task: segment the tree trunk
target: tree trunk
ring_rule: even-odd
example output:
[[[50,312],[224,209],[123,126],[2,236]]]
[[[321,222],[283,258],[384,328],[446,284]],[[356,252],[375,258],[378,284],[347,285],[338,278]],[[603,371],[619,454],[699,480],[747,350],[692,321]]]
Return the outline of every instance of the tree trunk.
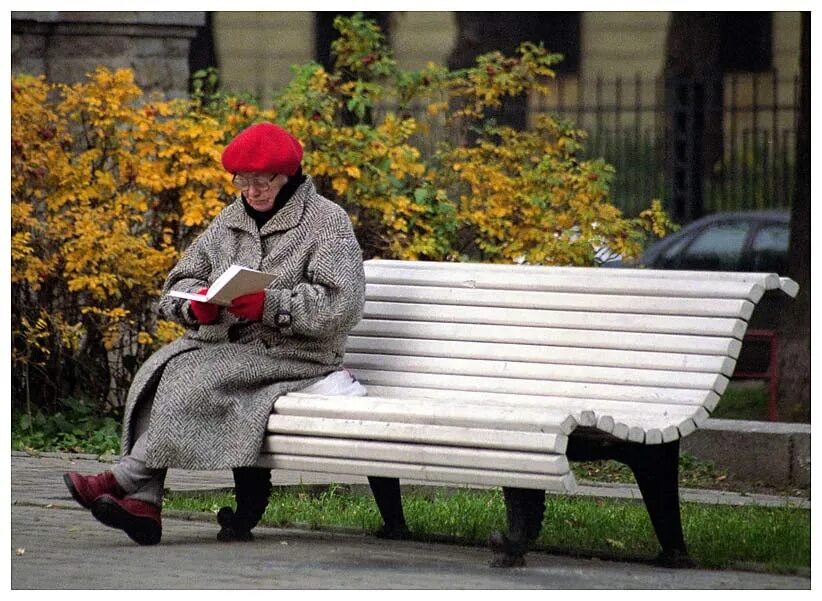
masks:
[[[704,212],[703,191],[705,178],[713,175],[715,165],[723,159],[723,135],[722,118],[723,96],[721,50],[722,21],[718,13],[672,12],[666,39],[665,80],[666,131],[666,180],[668,209],[677,222],[689,222],[702,216]]]
[[[456,43],[447,60],[448,69],[460,69],[472,66],[478,56],[497,50],[506,55],[513,54],[518,45],[529,38],[528,19],[524,19],[521,13],[515,12],[456,12],[457,32]],[[499,123],[518,129],[525,129],[527,122],[527,96],[523,94],[516,97],[504,97],[501,108],[486,116],[496,118]]]
[[[349,11],[323,11],[314,13],[314,31],[315,35],[314,52],[314,59],[329,72],[333,70],[335,58],[332,54],[331,45],[339,36],[339,32],[333,27],[334,19],[338,16],[351,16],[355,13]],[[392,12],[361,12],[364,17],[375,22],[383,34],[388,45],[392,45]]]
[[[811,147],[810,78],[810,12],[802,12],[800,67],[801,71],[800,108],[797,129],[795,172],[796,176],[791,222],[788,275],[799,283],[800,289],[797,298],[786,302],[780,325],[780,377],[778,391],[778,409],[780,420],[810,422],[811,407],[810,386],[810,339],[811,285],[810,259],[811,223],[810,195],[811,191],[810,155]]]
[[[219,69],[214,39],[213,12],[206,12],[206,22],[204,26],[198,28],[196,35],[190,44],[188,61],[189,65],[189,92],[193,91],[191,75],[198,71],[210,68]]]

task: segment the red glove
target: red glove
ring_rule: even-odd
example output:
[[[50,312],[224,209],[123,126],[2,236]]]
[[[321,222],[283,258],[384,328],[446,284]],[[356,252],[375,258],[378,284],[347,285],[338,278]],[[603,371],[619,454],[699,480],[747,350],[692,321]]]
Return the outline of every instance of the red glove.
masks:
[[[192,312],[199,323],[204,324],[209,324],[215,322],[218,316],[219,309],[218,305],[191,300],[190,304]],[[201,288],[198,292],[198,294],[206,294],[209,288]]]
[[[228,309],[233,314],[238,317],[253,321],[260,321],[262,317],[264,307],[265,295],[264,291],[257,292],[241,296],[234,299]]]

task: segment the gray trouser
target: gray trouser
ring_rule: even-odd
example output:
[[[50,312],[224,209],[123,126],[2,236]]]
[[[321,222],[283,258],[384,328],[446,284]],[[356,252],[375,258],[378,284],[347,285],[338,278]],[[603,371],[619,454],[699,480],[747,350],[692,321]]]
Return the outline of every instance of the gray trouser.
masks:
[[[115,479],[126,493],[126,497],[150,503],[158,506],[162,506],[164,483],[167,470],[163,468],[157,469],[147,468],[145,462],[145,454],[148,424],[151,411],[151,402],[143,402],[135,417],[133,434],[136,439],[129,454],[122,457],[120,461],[112,469]]]

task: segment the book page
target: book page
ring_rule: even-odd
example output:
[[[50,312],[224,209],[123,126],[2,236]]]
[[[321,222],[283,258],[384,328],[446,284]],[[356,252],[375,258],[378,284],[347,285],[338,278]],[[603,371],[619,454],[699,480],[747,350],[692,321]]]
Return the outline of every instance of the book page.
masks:
[[[225,306],[230,305],[231,301],[240,296],[263,290],[274,279],[274,275],[238,265],[231,265],[210,287],[206,295],[171,290],[168,294],[177,297]]]

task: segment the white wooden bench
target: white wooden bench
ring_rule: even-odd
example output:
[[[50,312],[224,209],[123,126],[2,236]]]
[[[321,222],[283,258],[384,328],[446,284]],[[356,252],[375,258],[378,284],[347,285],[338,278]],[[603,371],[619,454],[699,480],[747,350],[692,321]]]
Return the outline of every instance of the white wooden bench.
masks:
[[[657,460],[631,459],[634,448],[673,448],[674,489],[676,517],[668,510],[655,518],[652,504],[671,504],[671,499],[645,499],[666,556],[687,557],[681,533],[676,482],[677,441],[697,429],[713,412],[732,375],[749,319],[765,290],[778,288],[795,297],[799,286],[787,278],[766,274],[470,264],[373,260],[365,262],[367,283],[365,315],[348,339],[344,365],[369,389],[367,397],[337,397],[292,393],[276,400],[259,465],[280,469],[369,476],[384,489],[375,495],[388,528],[404,528],[399,495],[391,480],[398,478],[429,482],[505,487],[510,531],[501,544],[509,559],[499,565],[515,565],[539,530],[535,514],[520,524],[510,512],[542,512],[526,491],[574,491],[575,481],[568,460],[600,457],[585,443],[573,444],[575,438],[598,441],[611,450],[604,453],[632,465],[644,494],[672,477],[653,473],[643,487],[639,472]]]

